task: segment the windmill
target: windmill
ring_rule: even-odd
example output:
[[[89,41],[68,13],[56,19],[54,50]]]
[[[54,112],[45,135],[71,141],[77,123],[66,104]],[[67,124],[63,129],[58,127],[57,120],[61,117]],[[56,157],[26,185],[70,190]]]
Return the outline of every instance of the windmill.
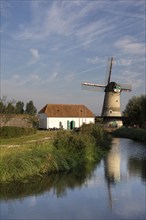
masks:
[[[108,75],[108,78],[105,84],[98,84],[90,83],[86,82],[82,83],[82,89],[89,90],[97,92],[105,92],[104,100],[102,110],[101,116],[103,119],[103,121],[104,125],[112,127],[119,127],[123,125],[122,118],[123,118],[121,113],[120,106],[120,96],[122,91],[131,91],[131,85],[127,84],[121,84],[114,82],[111,81],[112,66],[113,62],[113,58],[112,56],[110,63]]]

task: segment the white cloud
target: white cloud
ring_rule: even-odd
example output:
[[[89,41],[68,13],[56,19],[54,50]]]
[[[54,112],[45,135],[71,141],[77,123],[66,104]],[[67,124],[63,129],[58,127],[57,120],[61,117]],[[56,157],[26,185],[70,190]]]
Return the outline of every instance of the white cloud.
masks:
[[[36,74],[31,74],[29,77],[31,81],[36,82],[40,81],[40,77]]]
[[[87,62],[93,64],[97,64],[99,62],[99,58],[97,57],[93,57],[95,58],[87,58]]]
[[[39,52],[37,49],[33,48],[31,48],[30,51],[32,58],[31,56],[31,60],[30,63],[33,64],[37,61],[38,61],[40,57]]]
[[[85,37],[89,40],[96,36],[100,34],[106,33],[113,28],[112,22],[106,26],[107,20],[98,20],[87,25],[84,21],[88,15],[92,12],[92,13],[98,8],[100,4],[95,4],[95,2],[88,2],[80,4],[72,3],[65,3],[64,1],[60,2],[56,1],[50,2],[49,4],[40,2],[33,1],[32,6],[32,20],[28,26],[21,24],[19,25],[20,29],[15,35],[15,39],[26,40],[42,40],[47,38],[54,34],[65,36],[75,36],[81,40],[85,42]]]
[[[144,56],[145,48],[145,44],[142,42],[138,42],[138,40],[130,36],[126,36],[124,37],[123,37],[117,41],[116,41],[114,45],[115,47],[120,49],[127,54],[141,55],[142,53]]]
[[[30,49],[30,51],[32,55],[35,59],[38,59],[39,57],[39,53],[37,49],[32,49],[34,48]]]
[[[91,39],[89,40],[93,39],[98,36],[102,34],[104,34],[104,35],[109,32],[109,31],[113,29],[114,26],[111,24],[112,25],[107,25],[107,22],[103,20],[100,20],[96,21],[91,23],[91,24],[89,23],[88,25],[81,27],[80,28],[76,33],[76,34],[80,39],[84,41],[86,39]]]
[[[59,2],[53,1],[55,2],[51,2],[45,6],[45,5],[40,2],[33,1],[32,8],[32,20],[30,24],[26,26],[21,25],[20,28],[19,32],[15,35],[15,38],[22,40],[29,40],[27,39],[34,40],[40,40],[45,39],[50,36],[50,35],[55,34],[66,36],[70,31],[71,27],[70,18],[69,14],[65,12],[64,8],[61,7]]]
[[[108,58],[106,57],[96,56],[94,57],[85,59],[87,60],[87,63],[93,64],[97,65],[96,64],[100,65],[98,64],[105,66],[107,64]]]
[[[59,74],[58,72],[53,72],[53,73],[51,77],[51,81],[55,80]]]
[[[61,48],[61,44],[55,44],[57,45],[53,45],[53,47],[49,50],[52,51],[57,51]]]
[[[87,58],[87,62],[93,64],[99,64],[106,65],[108,62],[108,64],[110,63],[110,59],[109,59],[106,57],[103,58],[101,57],[96,56],[96,57],[91,58]],[[132,64],[133,60],[130,58],[115,58],[113,62],[115,64],[113,65],[124,66],[128,66]]]
[[[115,65],[124,66],[128,66],[132,65],[133,61],[132,58],[120,58],[118,59],[117,59],[114,61]]]
[[[141,86],[143,86],[143,82],[145,81],[141,78],[141,73],[133,72],[126,70],[124,71],[118,76],[116,76],[116,81],[119,83],[125,84],[129,84],[132,85],[132,90],[135,90]]]
[[[140,86],[142,87],[144,83],[142,79],[144,74],[144,31],[144,20],[142,19],[143,13],[143,3],[128,1],[115,1],[111,3],[107,1],[75,1],[28,1],[25,13],[20,11],[24,9],[19,1],[17,4],[17,8],[21,13],[16,13],[15,1],[8,6],[6,13],[8,16],[8,10],[10,16],[2,20],[2,45],[4,53],[2,53],[3,63],[3,73],[4,79],[8,79],[5,84],[5,91],[9,90],[9,94],[17,88],[20,92],[16,91],[15,95],[28,95],[33,94],[39,103],[45,97],[43,94],[50,92],[52,100],[55,99],[54,90],[58,101],[62,96],[65,101],[68,94],[70,84],[76,87],[80,91],[80,82],[90,79],[94,81],[97,78],[103,81],[106,70],[107,58],[114,53],[116,59],[113,68],[114,75],[114,67],[121,75],[118,79],[122,83],[130,83],[137,93],[141,90]],[[81,100],[83,99],[71,94],[72,98],[67,100]],[[86,101],[97,108],[96,103],[90,99]],[[64,96],[60,95],[61,86]],[[38,94],[37,90],[41,96],[38,101]]]

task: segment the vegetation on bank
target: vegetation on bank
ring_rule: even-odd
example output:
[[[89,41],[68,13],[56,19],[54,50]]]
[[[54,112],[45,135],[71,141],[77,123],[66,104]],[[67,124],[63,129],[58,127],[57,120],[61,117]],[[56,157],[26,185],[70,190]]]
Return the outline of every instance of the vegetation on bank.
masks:
[[[23,128],[19,127],[16,127],[12,126],[14,127],[10,127],[4,126],[6,127],[0,127],[0,137],[5,139],[6,138],[14,138],[18,137],[25,136],[29,135],[34,134],[36,133],[36,129],[32,128],[28,128],[22,127]]]
[[[42,176],[47,175],[51,173],[70,170],[77,167],[81,166],[85,167],[90,164],[93,164],[101,158],[110,147],[111,139],[103,129],[93,124],[88,125],[83,125],[79,132],[67,131],[58,131],[53,133],[55,133],[53,141],[42,142],[29,145],[23,146],[16,148],[11,148],[1,147],[1,158],[0,162],[1,176],[1,182],[23,182],[27,182],[32,181],[35,176]]]
[[[73,189],[77,187],[81,188],[82,184],[84,183],[91,177],[92,173],[96,168],[97,163],[92,165],[79,167],[70,171],[60,172],[49,175],[46,176],[33,178],[33,181],[27,183],[25,182],[20,182],[0,183],[0,199],[6,200],[11,199],[20,199],[25,197],[34,195],[36,196],[44,193],[44,192],[53,190],[54,194],[58,197],[57,198],[61,197],[65,194],[67,193],[67,189],[75,190]]]
[[[125,125],[130,126],[134,126],[142,128],[145,128],[146,130],[146,95],[142,95],[140,96],[133,96],[129,101],[125,108],[124,113],[123,111],[124,115],[124,116],[128,117],[125,123]]]
[[[146,144],[146,129],[138,128],[130,128],[122,127],[112,132],[113,136],[118,137],[124,138],[128,138],[133,140],[142,142]]]
[[[49,133],[46,129],[45,131],[43,130],[36,130],[36,133],[34,134],[28,135],[26,136],[24,135],[20,137],[9,138],[5,138],[1,137],[0,140],[0,142],[1,146],[5,147],[16,146],[28,146],[28,147],[33,144],[34,145],[36,145],[44,143],[48,141],[48,140],[52,140],[54,137],[55,132],[53,131],[49,131]]]

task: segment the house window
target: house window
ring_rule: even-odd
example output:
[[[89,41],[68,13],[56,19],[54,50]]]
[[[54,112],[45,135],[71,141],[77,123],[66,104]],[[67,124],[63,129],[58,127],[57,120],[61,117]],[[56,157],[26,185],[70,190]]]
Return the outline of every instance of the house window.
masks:
[[[59,122],[59,128],[62,129],[63,129],[63,127],[62,122]]]

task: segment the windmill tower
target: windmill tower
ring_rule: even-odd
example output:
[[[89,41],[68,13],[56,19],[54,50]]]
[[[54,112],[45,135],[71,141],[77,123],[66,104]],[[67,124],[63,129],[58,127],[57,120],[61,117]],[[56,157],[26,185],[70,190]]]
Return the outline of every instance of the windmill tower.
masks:
[[[82,83],[82,88],[87,90],[91,90],[97,92],[105,92],[104,100],[103,104],[101,117],[103,118],[103,122],[105,126],[114,127],[119,127],[123,125],[122,118],[122,116],[120,108],[120,96],[122,91],[131,91],[131,85],[127,84],[120,84],[111,81],[112,66],[113,62],[113,58],[111,58],[110,66],[108,75],[108,79],[106,83],[104,85],[91,83],[86,83],[88,82]]]

